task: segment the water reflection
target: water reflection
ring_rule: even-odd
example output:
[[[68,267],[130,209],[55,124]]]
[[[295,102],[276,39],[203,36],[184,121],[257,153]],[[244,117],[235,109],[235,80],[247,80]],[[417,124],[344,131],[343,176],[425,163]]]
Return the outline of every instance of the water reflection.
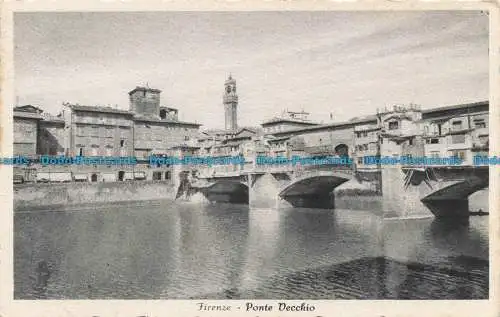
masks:
[[[488,217],[476,217],[466,224],[456,224],[430,219],[383,221],[378,212],[348,209],[326,210],[296,209],[251,209],[243,205],[217,204],[201,205],[152,202],[141,206],[109,206],[78,211],[16,213],[15,218],[15,298],[60,298],[83,299],[106,298],[126,299],[195,298],[307,298],[315,299],[384,298],[486,298],[488,293]]]

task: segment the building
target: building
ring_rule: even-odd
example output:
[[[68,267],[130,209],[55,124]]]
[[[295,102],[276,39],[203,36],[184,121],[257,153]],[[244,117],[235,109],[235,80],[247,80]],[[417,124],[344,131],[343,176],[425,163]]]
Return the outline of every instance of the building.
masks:
[[[66,143],[66,152],[68,156],[133,156],[134,140],[133,128],[134,129],[133,113],[129,111],[121,110],[110,107],[84,106],[84,105],[64,103],[63,105],[62,116],[65,121],[65,128],[68,135],[68,139]]]
[[[265,133],[270,133],[281,132],[304,127],[314,126],[320,124],[312,122],[308,119],[309,113],[303,111],[299,112],[296,112],[285,110],[281,115],[268,120],[261,124],[262,128],[263,128]]]
[[[37,153],[41,155],[66,155],[66,149],[65,147],[67,143],[65,129],[65,123],[64,119],[61,114],[57,116],[53,116],[47,113],[42,113],[42,119],[39,123],[38,142],[37,146],[38,148]]]
[[[396,105],[391,109],[385,109],[376,113],[379,119],[380,135],[385,141],[380,145],[380,156],[387,156],[400,157],[404,156],[421,157],[425,155],[424,151],[421,132],[421,128],[422,112],[419,106],[415,105],[403,106]]]
[[[160,90],[143,87],[137,87],[129,93],[129,110],[123,110],[112,107],[92,106],[64,103],[61,113],[56,116],[52,116],[33,106],[14,107],[14,151],[17,155],[34,156],[44,155],[128,157],[136,156],[138,164],[134,166],[71,166],[67,165],[55,166],[42,166],[36,162],[29,169],[29,176],[26,168],[16,170],[26,181],[33,180],[34,174],[48,181],[108,181],[140,179],[157,180],[171,179],[171,166],[149,166],[148,155],[174,155],[182,148],[195,149],[200,123],[178,121],[178,109],[160,105]],[[34,168],[37,173],[31,173]]]
[[[179,146],[194,146],[198,135],[201,124],[190,122],[178,121],[178,109],[160,105],[160,90],[142,87],[137,87],[129,93],[130,99],[130,112],[134,114],[132,119],[134,124],[134,148],[133,155],[139,158],[146,158],[151,155],[171,155],[171,148]]]
[[[377,168],[376,166],[369,164],[365,164],[363,157],[370,156],[379,156],[380,154],[379,137],[381,128],[377,121],[376,116],[370,117],[371,120],[354,125],[354,151],[356,158],[356,164],[358,169],[372,170]]]
[[[471,165],[474,155],[488,155],[489,147],[489,102],[479,102],[475,103],[443,107],[424,111],[422,117],[422,134],[425,141],[425,152],[426,156],[434,157],[439,156],[444,157],[457,156]]]
[[[150,87],[141,87],[137,86],[137,87],[129,92],[129,98],[130,112],[140,116],[150,116],[155,117],[159,116],[160,112],[160,96],[161,90],[149,88]]]
[[[357,118],[344,122],[324,124],[294,128],[276,124],[270,129],[266,130],[266,138],[270,148],[266,151],[271,155],[282,155],[298,149],[297,143],[304,155],[316,156],[335,155],[348,155],[353,158],[358,170],[369,172],[377,172],[381,167],[371,164],[364,164],[364,157],[371,156],[432,156],[449,157],[456,156],[462,158],[467,165],[472,164],[472,158],[476,155],[488,155],[489,145],[488,115],[489,104],[487,101],[468,104],[455,105],[425,110],[416,105],[396,106],[377,111],[376,115]],[[386,141],[382,149],[382,138]]]
[[[230,74],[228,78],[225,82],[224,87],[223,103],[224,107],[225,119],[225,129],[227,130],[236,131],[238,127],[237,120],[238,96],[236,92],[236,82]]]
[[[37,155],[37,143],[39,136],[38,131],[39,127],[39,123],[42,119],[41,114],[43,112],[40,108],[30,105],[23,106],[15,106],[13,113],[13,129],[14,135],[13,152],[14,156],[26,156],[31,157]]]

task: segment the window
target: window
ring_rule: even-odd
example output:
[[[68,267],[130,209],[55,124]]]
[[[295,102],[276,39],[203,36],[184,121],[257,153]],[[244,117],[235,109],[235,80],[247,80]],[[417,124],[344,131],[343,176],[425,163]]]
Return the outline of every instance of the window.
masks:
[[[480,143],[482,144],[486,144],[489,140],[489,136],[487,135],[482,135],[478,137]]]
[[[397,121],[391,121],[393,122],[389,122],[389,130],[395,130],[399,128],[399,122]]]
[[[113,146],[111,145],[107,145],[105,146],[106,156],[112,156],[113,154]]]
[[[486,128],[486,124],[484,119],[475,119],[474,121],[475,127],[479,129],[480,128]]]
[[[153,180],[161,180],[162,178],[162,172],[153,172]]]
[[[99,135],[99,127],[97,126],[92,126],[91,129],[91,136],[94,137],[98,137]]]
[[[465,143],[465,135],[463,134],[458,134],[456,135],[452,135],[452,144],[460,144]]]
[[[439,144],[439,139],[437,138],[432,138],[430,141],[431,144]]]
[[[184,141],[189,141],[190,137],[189,139],[189,136],[184,136]]]
[[[110,127],[106,127],[105,133],[105,137],[108,138],[112,138],[114,133],[112,132],[114,132],[114,128]]]
[[[456,131],[461,130],[462,130],[462,121],[455,121],[453,122],[452,123],[452,130]]]
[[[462,160],[465,160],[466,156],[466,155],[465,151],[452,151],[453,155],[451,156],[457,157]]]
[[[361,157],[360,156],[357,160],[358,164],[363,164],[363,158]]]
[[[99,145],[95,144],[92,144],[91,146],[91,150],[92,156],[97,156],[98,154],[99,149]]]
[[[122,147],[123,148],[125,144],[125,140],[121,139],[123,140],[120,140],[120,147]]]
[[[79,136],[83,136],[85,132],[84,127],[80,126],[77,126],[77,135]]]
[[[411,147],[413,144],[413,139],[409,139],[408,142],[408,143]]]

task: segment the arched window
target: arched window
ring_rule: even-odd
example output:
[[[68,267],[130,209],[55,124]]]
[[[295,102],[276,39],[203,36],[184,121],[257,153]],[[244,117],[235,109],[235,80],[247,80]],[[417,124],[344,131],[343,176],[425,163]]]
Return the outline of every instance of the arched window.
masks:
[[[335,150],[335,154],[338,156],[349,156],[349,150],[347,145],[343,144],[340,144],[336,146],[334,150]]]

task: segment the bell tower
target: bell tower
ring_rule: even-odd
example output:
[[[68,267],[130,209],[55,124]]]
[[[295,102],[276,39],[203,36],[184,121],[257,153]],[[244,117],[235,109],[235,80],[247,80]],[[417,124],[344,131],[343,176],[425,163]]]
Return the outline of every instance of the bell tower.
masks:
[[[236,81],[232,78],[231,73],[228,78],[225,82],[224,86],[225,92],[224,90],[223,100],[225,115],[225,130],[237,130],[237,115],[238,97],[236,91]]]

